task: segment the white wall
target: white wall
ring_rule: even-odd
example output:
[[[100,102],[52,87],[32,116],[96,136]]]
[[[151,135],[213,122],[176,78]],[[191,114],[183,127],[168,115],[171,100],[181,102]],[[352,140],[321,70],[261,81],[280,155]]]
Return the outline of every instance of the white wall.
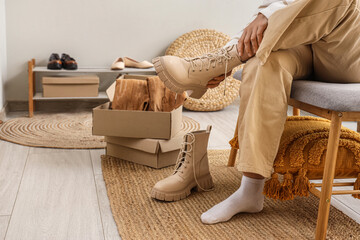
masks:
[[[154,57],[163,54],[171,42],[184,33],[201,28],[215,29],[230,35],[237,33],[246,25],[261,1],[257,0],[149,0],[61,0],[7,0],[6,7],[8,74],[5,86],[7,100],[27,100],[27,61],[32,58],[36,59],[38,64],[45,65],[51,53],[68,53],[76,59],[80,66],[100,66],[109,67],[115,58],[123,56],[128,56],[138,60],[150,60]]]
[[[6,34],[5,13],[5,0],[0,0],[0,111],[1,111],[5,103],[4,89],[3,87],[4,81],[6,78]]]

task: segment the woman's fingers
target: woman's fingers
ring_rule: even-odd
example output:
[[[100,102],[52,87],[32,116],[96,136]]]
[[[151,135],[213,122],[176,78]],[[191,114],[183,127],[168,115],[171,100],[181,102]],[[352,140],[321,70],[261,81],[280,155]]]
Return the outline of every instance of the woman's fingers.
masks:
[[[213,88],[218,86],[221,82],[222,81],[224,80],[224,76],[220,76],[218,77],[217,77],[209,81],[207,85],[208,88]]]
[[[218,84],[222,81],[224,80],[211,80],[207,83],[210,84]]]
[[[257,29],[253,29],[253,31],[252,31],[250,39],[251,41],[253,52],[254,55],[257,52],[259,45],[257,38]]]
[[[237,46],[240,57],[242,60],[246,60],[254,56],[258,50],[261,43],[263,39],[264,32],[266,29],[268,24],[268,20],[267,19],[263,14],[259,13],[257,17],[245,28],[241,37],[238,42]]]
[[[256,35],[258,44],[260,45],[261,43],[262,42],[264,29],[261,27],[260,26],[257,30],[257,34]]]
[[[220,82],[218,81],[209,81],[207,85],[211,85],[220,84]]]
[[[244,52],[244,40],[245,34],[244,32],[238,42],[237,48],[238,48],[239,55],[242,56],[243,56]]]
[[[220,84],[209,84],[208,83],[207,88],[214,88],[218,86]]]
[[[217,77],[216,77],[210,80],[207,85],[208,88],[213,88],[218,86],[225,78],[225,74],[222,75]],[[226,76],[230,76],[232,71],[231,71],[227,73]]]
[[[224,74],[223,75],[216,77],[212,80],[214,80],[218,82],[223,81],[225,77]]]
[[[244,40],[245,52],[249,55],[247,56],[251,56],[253,55],[251,46],[251,42],[250,37],[251,37],[251,33],[247,33]]]

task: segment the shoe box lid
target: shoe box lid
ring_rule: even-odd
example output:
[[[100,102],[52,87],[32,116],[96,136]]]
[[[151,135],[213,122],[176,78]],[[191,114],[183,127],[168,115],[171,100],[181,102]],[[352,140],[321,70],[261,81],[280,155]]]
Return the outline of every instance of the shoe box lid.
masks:
[[[172,151],[180,149],[183,141],[183,137],[186,133],[183,131],[179,131],[174,137],[169,140],[157,139],[150,139],[152,138],[145,139],[141,139],[121,137],[105,137],[105,142],[123,146],[134,149],[139,150],[146,152],[155,154],[159,152],[163,153]]]

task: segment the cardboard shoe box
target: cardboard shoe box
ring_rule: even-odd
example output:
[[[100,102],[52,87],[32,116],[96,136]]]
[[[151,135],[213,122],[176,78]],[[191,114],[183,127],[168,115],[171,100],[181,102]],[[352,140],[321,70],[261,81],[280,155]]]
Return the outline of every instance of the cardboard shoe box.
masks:
[[[89,75],[85,76],[60,77],[42,77],[43,93],[43,97],[97,97],[98,95],[99,81],[99,77],[95,75]]]
[[[92,131],[93,135],[118,137],[135,138],[147,138],[166,139],[170,139],[180,132],[182,123],[182,106],[179,107],[170,112],[137,111],[125,110],[116,110],[110,109],[111,103],[108,102],[93,109],[93,127]],[[113,99],[114,90],[110,87],[107,92],[110,101]],[[126,75],[127,78],[132,78],[132,75]],[[141,76],[143,80],[149,76]],[[135,79],[139,79],[138,75],[133,78]],[[115,84],[111,85],[115,88]]]
[[[105,137],[105,141],[107,142],[106,153],[107,155],[155,168],[161,168],[173,165],[175,164],[178,157],[185,132],[181,131],[175,136],[170,140],[148,139],[121,138],[117,137]]]

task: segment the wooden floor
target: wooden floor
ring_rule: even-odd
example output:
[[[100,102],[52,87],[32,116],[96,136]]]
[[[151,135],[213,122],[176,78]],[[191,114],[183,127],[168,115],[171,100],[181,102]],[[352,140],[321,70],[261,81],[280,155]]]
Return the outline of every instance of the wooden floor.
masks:
[[[13,240],[26,239],[43,240],[70,239],[79,240],[84,239],[88,240],[93,239],[99,240],[103,239],[112,240],[120,239],[110,208],[100,165],[100,155],[104,154],[104,150],[64,150],[26,147],[6,142],[0,140],[0,239]],[[220,149],[229,148],[228,141],[232,138],[237,117],[238,107],[238,100],[236,102],[222,111],[209,113],[184,111],[184,115],[199,121],[203,130],[209,124],[213,125],[209,143],[209,149]],[[360,223],[360,200],[356,200],[349,196],[335,196],[332,201],[333,205]],[[347,128],[356,129],[356,123],[347,123]],[[24,113],[15,113],[10,116],[18,116]]]

